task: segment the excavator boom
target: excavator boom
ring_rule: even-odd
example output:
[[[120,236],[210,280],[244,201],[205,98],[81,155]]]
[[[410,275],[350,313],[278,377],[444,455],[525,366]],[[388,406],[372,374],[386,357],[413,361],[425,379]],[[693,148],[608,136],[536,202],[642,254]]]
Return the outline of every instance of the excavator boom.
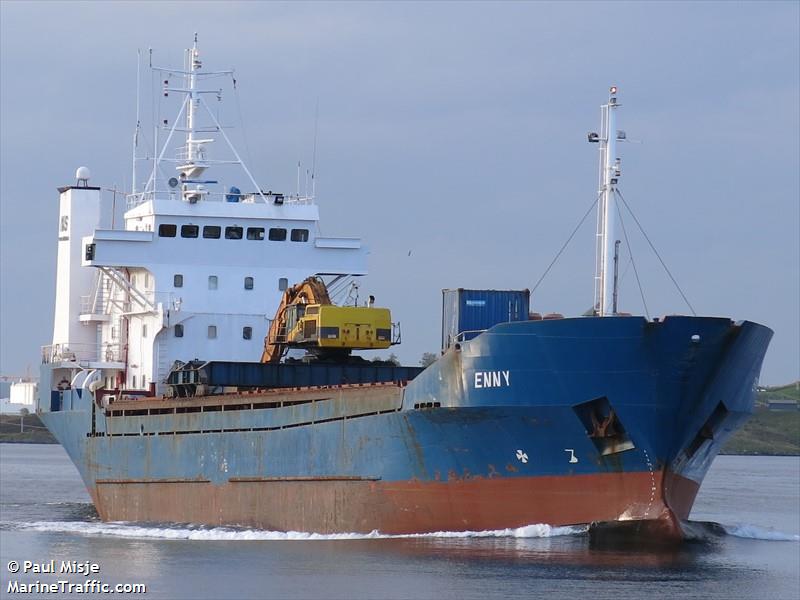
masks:
[[[290,287],[285,290],[275,316],[271,323],[267,334],[261,359],[261,363],[268,363],[279,362],[286,346],[286,312],[288,307],[295,304],[332,304],[325,284],[319,277],[313,276],[296,285]]]

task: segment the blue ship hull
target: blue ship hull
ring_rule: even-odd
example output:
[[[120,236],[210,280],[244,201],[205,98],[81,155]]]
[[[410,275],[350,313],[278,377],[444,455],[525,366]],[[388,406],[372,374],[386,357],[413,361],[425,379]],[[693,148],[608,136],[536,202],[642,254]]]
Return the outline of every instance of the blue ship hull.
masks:
[[[41,418],[66,449],[83,478],[101,517],[106,520],[184,522],[323,532],[380,531],[387,533],[499,529],[537,523],[558,525],[631,520],[657,524],[667,535],[680,535],[680,521],[687,518],[703,477],[725,441],[752,413],[758,376],[772,331],[755,323],[703,317],[668,317],[659,322],[637,317],[602,317],[504,323],[449,349],[441,358],[406,385],[347,386],[180,399],[151,398],[99,406],[86,390],[42,391]]]

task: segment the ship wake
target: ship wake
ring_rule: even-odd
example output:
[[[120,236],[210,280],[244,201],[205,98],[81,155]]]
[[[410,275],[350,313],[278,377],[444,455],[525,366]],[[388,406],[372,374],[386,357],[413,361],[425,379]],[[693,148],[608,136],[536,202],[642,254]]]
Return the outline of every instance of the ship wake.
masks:
[[[405,539],[410,538],[544,538],[585,534],[588,528],[584,526],[564,527],[555,527],[544,524],[535,524],[517,528],[481,531],[443,531],[414,534],[383,534],[376,530],[368,533],[341,533],[325,534],[295,531],[287,532],[221,527],[147,525],[119,522],[51,521],[37,521],[24,523],[15,523],[11,526],[16,530],[46,532],[71,533],[80,535],[179,540],[230,541],[323,540]]]
[[[77,535],[148,539],[212,541],[350,540],[387,539],[457,539],[480,538],[507,538],[530,539],[566,536],[586,536],[589,526],[552,526],[545,524],[534,524],[523,527],[480,531],[442,531],[413,534],[383,534],[376,530],[366,533],[340,533],[326,534],[296,531],[287,532],[225,527],[212,527],[188,525],[177,526],[118,522],[82,521],[41,521],[5,523],[0,528],[24,531],[72,533]],[[785,533],[749,524],[728,525],[706,522],[690,522],[693,534],[690,539],[706,541],[725,536],[766,541],[800,542],[800,535]]]

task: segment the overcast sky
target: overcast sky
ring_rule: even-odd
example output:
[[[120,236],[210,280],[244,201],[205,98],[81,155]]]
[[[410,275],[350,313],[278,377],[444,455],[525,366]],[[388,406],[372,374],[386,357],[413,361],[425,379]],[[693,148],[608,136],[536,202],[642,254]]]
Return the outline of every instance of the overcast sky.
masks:
[[[755,320],[776,330],[762,373],[762,383],[780,384],[800,378],[800,81],[800,6],[797,2],[551,3],[425,3],[1,2],[0,7],[0,328],[0,374],[18,374],[38,367],[40,346],[51,342],[57,241],[57,186],[72,183],[76,166],[90,166],[96,186],[130,186],[130,149],[135,115],[136,49],[153,47],[157,63],[176,65],[197,30],[206,69],[236,67],[246,134],[248,165],[264,189],[294,191],[297,159],[311,162],[315,105],[319,101],[317,193],[325,235],[362,236],[370,248],[370,275],[362,282],[362,294],[373,293],[403,325],[403,344],[396,351],[405,363],[416,364],[422,352],[439,350],[441,287],[532,288],[595,197],[597,147],[586,142],[586,132],[598,128],[599,108],[611,83],[620,86],[619,127],[642,144],[623,144],[621,190],[699,314]],[[577,315],[592,305],[594,217],[589,219],[532,298],[534,310]],[[650,313],[654,316],[688,311],[641,235],[628,226]],[[644,310],[631,272],[621,288],[621,309],[641,314]]]

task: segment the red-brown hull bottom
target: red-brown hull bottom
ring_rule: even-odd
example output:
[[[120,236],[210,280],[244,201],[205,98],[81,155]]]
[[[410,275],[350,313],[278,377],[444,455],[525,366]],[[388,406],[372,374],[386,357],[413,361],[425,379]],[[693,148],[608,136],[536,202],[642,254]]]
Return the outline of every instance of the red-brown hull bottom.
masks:
[[[100,517],[107,521],[170,522],[249,527],[268,530],[328,533],[378,531],[388,534],[421,533],[437,531],[476,531],[512,528],[539,523],[562,525],[620,521],[652,521],[665,537],[681,537],[680,520],[688,518],[699,484],[674,474],[643,472],[552,477],[471,479],[444,482],[335,480],[240,481],[217,485],[207,482],[101,482],[92,491]]]

